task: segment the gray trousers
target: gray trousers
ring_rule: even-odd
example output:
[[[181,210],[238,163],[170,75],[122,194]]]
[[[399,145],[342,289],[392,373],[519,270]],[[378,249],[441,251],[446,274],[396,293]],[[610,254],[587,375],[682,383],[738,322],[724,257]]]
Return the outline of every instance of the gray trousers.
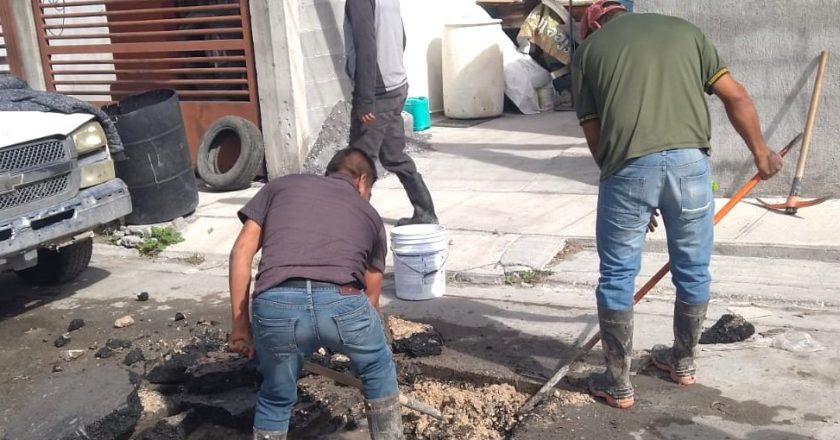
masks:
[[[401,181],[417,173],[416,164],[405,151],[406,143],[402,112],[407,96],[408,84],[398,89],[376,96],[375,109],[375,122],[366,125],[361,122],[355,108],[351,112],[350,147],[361,149],[373,159],[378,158],[383,167],[390,172],[396,174]]]

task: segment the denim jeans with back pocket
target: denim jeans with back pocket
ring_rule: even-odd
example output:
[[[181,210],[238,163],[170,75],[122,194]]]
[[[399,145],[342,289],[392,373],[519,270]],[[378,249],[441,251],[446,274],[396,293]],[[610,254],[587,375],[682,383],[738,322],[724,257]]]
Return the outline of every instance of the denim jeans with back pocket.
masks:
[[[659,209],[666,230],[672,277],[678,300],[688,304],[703,304],[709,301],[711,278],[709,268],[713,245],[714,198],[712,193],[710,163],[706,150],[691,148],[671,150],[652,154],[629,160],[625,167],[600,183],[597,213],[596,238],[600,264],[600,276],[596,294],[599,306],[612,310],[626,310],[631,307],[635,288],[635,280],[640,270],[642,253],[648,223],[654,209]]]
[[[297,398],[297,381],[305,359],[321,346],[349,356],[353,371],[363,382],[363,394],[367,400],[393,396],[398,392],[395,365],[378,316],[365,295],[341,295],[336,287],[310,288],[275,288],[262,293],[252,301],[252,323],[255,349],[263,379],[256,400],[254,426],[255,430],[275,432],[288,430],[292,410]]]

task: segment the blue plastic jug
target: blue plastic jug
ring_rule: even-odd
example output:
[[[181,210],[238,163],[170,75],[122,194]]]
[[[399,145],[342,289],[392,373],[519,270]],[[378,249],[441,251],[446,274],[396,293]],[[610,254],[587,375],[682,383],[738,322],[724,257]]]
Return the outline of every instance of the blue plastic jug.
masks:
[[[431,127],[431,121],[429,103],[428,98],[424,97],[411,97],[406,100],[404,107],[405,111],[412,115],[414,123],[413,125],[414,131],[422,131]]]

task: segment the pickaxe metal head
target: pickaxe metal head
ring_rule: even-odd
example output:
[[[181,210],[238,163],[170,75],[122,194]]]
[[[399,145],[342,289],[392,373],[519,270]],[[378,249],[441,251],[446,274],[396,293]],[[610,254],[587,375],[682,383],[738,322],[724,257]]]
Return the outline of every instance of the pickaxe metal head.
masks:
[[[797,214],[798,209],[814,206],[822,203],[832,198],[830,197],[823,197],[812,200],[803,200],[796,196],[793,196],[788,198],[788,199],[785,203],[775,204],[768,203],[761,199],[757,199],[758,202],[767,209],[786,212],[788,214],[793,215]]]

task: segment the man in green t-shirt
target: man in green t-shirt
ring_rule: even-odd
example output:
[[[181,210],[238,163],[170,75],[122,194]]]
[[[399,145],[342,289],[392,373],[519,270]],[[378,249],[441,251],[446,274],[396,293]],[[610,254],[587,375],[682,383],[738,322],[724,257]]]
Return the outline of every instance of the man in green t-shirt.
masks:
[[[712,252],[714,207],[709,161],[711,125],[705,94],[715,94],[722,100],[730,120],[751,151],[762,179],[770,178],[782,168],[781,157],[766,146],[755,107],[744,87],[734,79],[722,62],[714,46],[697,27],[679,18],[655,14],[629,14],[619,2],[599,0],[589,8],[580,26],[584,42],[576,52],[572,66],[576,110],[590,150],[601,171],[596,228],[597,247],[600,259],[600,277],[596,292],[600,327],[607,368],[605,373],[591,377],[590,392],[615,407],[628,408],[635,402],[629,375],[633,328],[633,293],[640,266],[645,233],[655,211],[660,210],[666,228],[672,277],[677,291],[674,312],[674,343],[672,347],[656,346],[652,352],[653,364],[669,373],[674,382],[687,385],[695,383],[695,351],[710,295],[709,264]]]

